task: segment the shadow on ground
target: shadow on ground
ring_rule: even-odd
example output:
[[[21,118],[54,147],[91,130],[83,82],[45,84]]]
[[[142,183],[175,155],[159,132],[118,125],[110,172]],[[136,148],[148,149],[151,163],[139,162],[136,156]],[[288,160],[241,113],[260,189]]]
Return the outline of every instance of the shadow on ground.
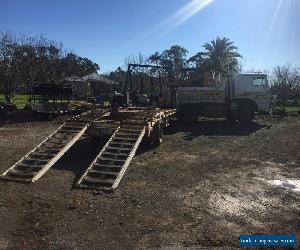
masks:
[[[191,123],[184,123],[174,122],[171,126],[167,127],[164,133],[167,135],[171,135],[180,132],[184,132],[188,134],[185,137],[186,140],[191,140],[197,137],[202,135],[209,136],[230,136],[234,135],[239,136],[246,136],[250,134],[254,133],[263,128],[270,128],[265,125],[255,122],[244,124],[236,122],[228,122],[225,120],[198,120],[197,122]]]
[[[3,115],[1,115],[0,120],[0,126],[4,125],[6,123],[13,124],[17,124],[30,122],[34,122],[49,121],[49,115],[47,114],[42,114],[34,113],[30,111],[24,110],[20,110],[16,112]]]
[[[259,130],[267,127],[267,126],[254,122],[247,124],[233,123],[229,123],[223,120],[201,120],[194,123],[186,124],[177,122],[166,128],[165,132],[166,136],[180,132],[186,132],[187,134],[183,139],[190,140],[202,135],[211,136],[230,136],[228,135],[246,136]],[[109,138],[95,138],[85,135],[82,139],[75,143],[69,150],[53,167],[54,169],[67,171],[71,171],[75,174],[73,185],[73,187],[101,150]],[[141,144],[136,153],[137,156],[151,150],[155,149],[145,141]]]
[[[19,124],[31,122],[50,122],[52,121],[63,122],[67,119],[70,118],[70,115],[54,115],[46,113],[38,113],[27,110],[19,110],[17,111],[12,113],[4,114],[0,115],[0,127],[6,124],[6,123],[11,124]]]
[[[53,167],[54,169],[74,172],[75,177],[74,178],[73,187],[89,166],[101,150],[106,143],[108,138],[99,139],[99,138],[95,139],[89,136],[85,136],[75,143],[67,152]]]

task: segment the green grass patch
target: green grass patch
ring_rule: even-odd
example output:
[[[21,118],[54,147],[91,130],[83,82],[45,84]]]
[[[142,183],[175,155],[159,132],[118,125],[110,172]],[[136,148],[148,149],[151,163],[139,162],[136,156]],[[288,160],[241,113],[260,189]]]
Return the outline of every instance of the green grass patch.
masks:
[[[13,103],[17,106],[18,109],[23,109],[24,107],[28,102],[28,96],[26,95],[15,95],[13,99]],[[5,99],[4,95],[0,95],[0,102],[4,102],[5,100]]]
[[[285,109],[286,112],[291,113],[295,113],[300,111],[300,107],[296,107],[286,106]]]

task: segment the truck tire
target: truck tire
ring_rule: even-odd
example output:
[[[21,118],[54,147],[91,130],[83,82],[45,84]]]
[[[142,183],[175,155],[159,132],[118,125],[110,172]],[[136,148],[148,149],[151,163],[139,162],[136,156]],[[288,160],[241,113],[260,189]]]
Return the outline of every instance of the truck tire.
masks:
[[[232,123],[236,121],[236,115],[233,111],[229,111],[227,114],[226,119],[228,122]]]
[[[181,111],[178,115],[178,118],[180,122],[187,123],[191,123],[197,121],[198,116],[197,116],[196,112],[192,110],[193,111],[189,110],[185,110]]]
[[[242,105],[239,111],[239,121],[242,123],[248,123],[253,121],[255,117],[255,110],[251,107],[250,107],[247,105]]]

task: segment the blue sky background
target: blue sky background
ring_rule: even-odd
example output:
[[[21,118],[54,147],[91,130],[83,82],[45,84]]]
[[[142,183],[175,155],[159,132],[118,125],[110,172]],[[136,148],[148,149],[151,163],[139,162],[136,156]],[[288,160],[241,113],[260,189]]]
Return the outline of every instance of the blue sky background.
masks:
[[[242,62],[245,70],[249,69],[262,70],[269,69],[277,64],[292,63],[296,66],[300,66],[300,0],[193,0],[199,2],[207,1],[211,3],[176,27],[173,26],[177,19],[188,17],[188,13],[183,13],[186,17],[178,16],[172,19],[172,15],[191,3],[191,0],[57,0],[1,0],[0,31],[8,30],[33,35],[43,34],[50,39],[62,41],[65,47],[73,50],[80,55],[90,58],[100,65],[102,73],[114,69],[118,66],[123,66],[125,57],[141,53],[148,55],[156,51],[161,51],[175,44],[181,45],[190,51],[190,56],[201,50],[204,43],[210,41],[218,36],[226,36],[235,42],[244,58]]]

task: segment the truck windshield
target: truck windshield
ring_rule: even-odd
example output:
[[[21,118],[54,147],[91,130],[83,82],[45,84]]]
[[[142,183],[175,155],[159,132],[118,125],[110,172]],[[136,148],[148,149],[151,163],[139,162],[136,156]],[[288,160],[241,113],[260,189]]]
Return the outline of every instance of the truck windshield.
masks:
[[[262,86],[267,85],[267,79],[264,77],[255,77],[253,80],[253,85],[256,86]]]

